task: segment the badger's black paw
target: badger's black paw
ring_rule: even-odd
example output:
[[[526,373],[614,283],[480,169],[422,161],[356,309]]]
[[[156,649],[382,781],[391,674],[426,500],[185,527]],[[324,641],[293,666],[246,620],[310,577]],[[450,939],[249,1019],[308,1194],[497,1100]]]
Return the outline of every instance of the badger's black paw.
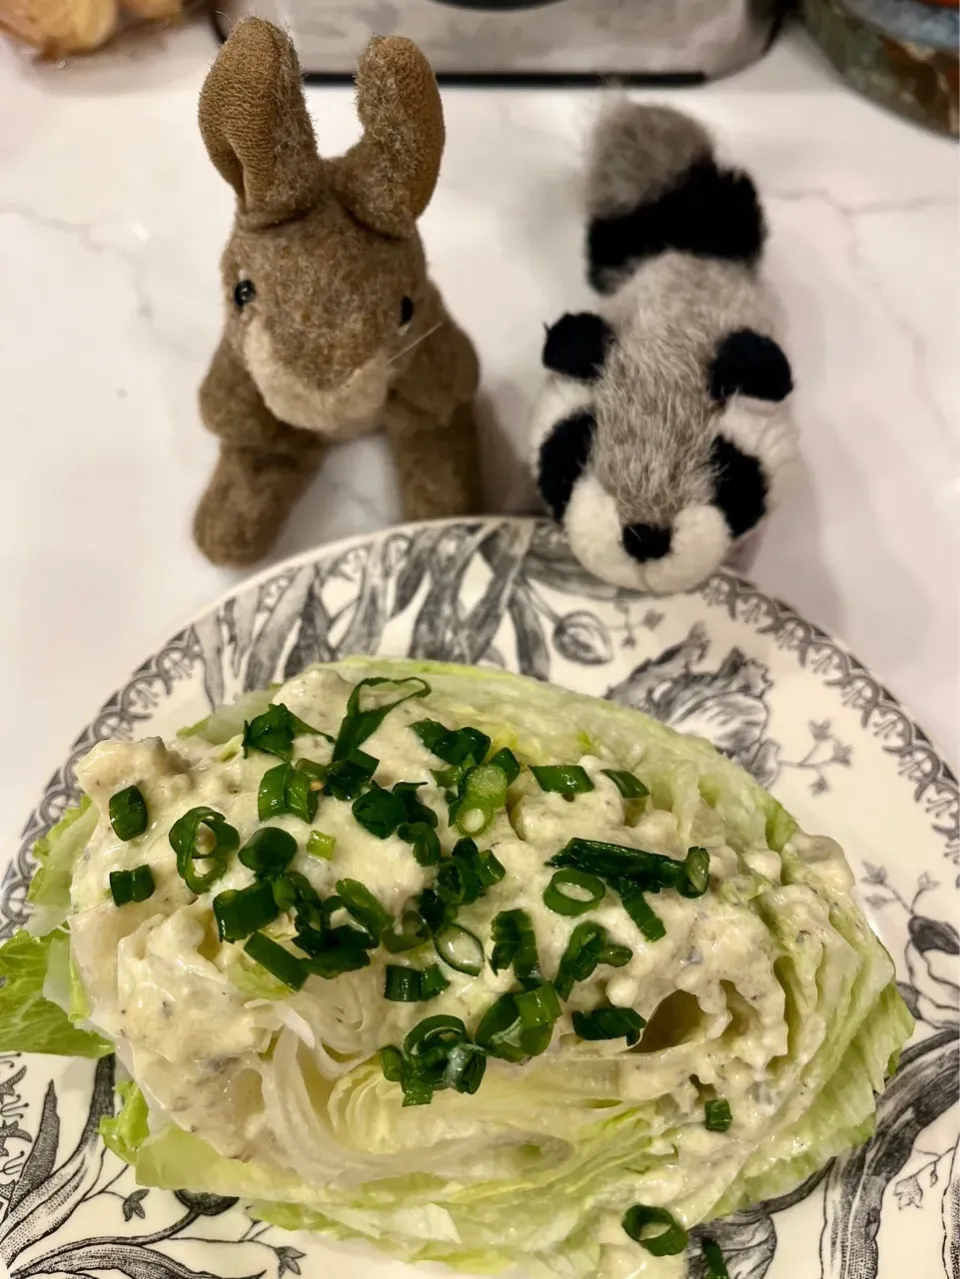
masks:
[[[596,427],[595,420],[590,412],[582,411],[558,422],[540,447],[537,479],[539,490],[547,507],[558,522],[563,519],[575,485],[588,462]]]
[[[594,381],[601,375],[607,351],[615,338],[612,328],[597,314],[586,312],[577,314],[566,314],[547,330],[542,356],[543,363],[550,370],[581,381]]]
[[[738,393],[754,398],[776,402],[783,400],[793,389],[791,369],[786,356],[777,342],[750,329],[744,329],[730,333],[719,342],[709,372],[709,387],[712,398],[722,405],[734,394]]]
[[[758,524],[766,512],[767,481],[761,464],[757,458],[743,451],[727,439],[719,436],[714,439],[711,449],[711,460],[714,472],[714,501],[724,517],[733,538],[739,538]]]

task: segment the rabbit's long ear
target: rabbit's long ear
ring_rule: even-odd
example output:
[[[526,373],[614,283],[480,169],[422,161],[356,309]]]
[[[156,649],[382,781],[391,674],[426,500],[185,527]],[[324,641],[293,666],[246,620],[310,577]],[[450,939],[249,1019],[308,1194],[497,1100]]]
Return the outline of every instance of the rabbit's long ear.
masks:
[[[239,211],[247,223],[256,226],[279,223],[304,212],[315,204],[324,185],[322,165],[302,92],[299,62],[291,41],[279,29],[262,19],[250,18],[237,23],[208,74],[200,95],[199,124],[206,148],[216,168],[237,193]]]
[[[361,140],[345,156],[331,163],[331,177],[338,195],[358,219],[383,235],[402,237],[410,235],[433,194],[439,171],[445,136],[441,101],[432,68],[417,46],[407,38],[392,36],[373,38],[360,60],[356,77],[358,113],[364,130]]]

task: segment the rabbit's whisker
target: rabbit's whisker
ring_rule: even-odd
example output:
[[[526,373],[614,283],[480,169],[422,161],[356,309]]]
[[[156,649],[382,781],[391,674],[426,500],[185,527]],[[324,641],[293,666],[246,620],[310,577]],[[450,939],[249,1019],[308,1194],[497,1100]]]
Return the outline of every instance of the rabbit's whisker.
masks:
[[[446,322],[442,319],[388,360],[387,363],[392,364],[410,352],[418,345],[435,332]]]

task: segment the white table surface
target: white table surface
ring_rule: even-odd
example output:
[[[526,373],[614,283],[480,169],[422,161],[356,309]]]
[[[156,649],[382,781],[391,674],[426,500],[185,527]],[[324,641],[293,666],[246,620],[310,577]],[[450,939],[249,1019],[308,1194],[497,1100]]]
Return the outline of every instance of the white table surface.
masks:
[[[215,459],[215,442],[200,427],[194,397],[219,329],[217,262],[231,216],[231,195],[206,158],[195,122],[197,93],[216,45],[200,24],[128,53],[40,70],[5,46],[0,51],[0,416],[4,454],[0,475],[0,771],[0,832],[10,841],[73,737],[112,688],[161,641],[238,579],[202,560],[189,538],[193,507]],[[960,445],[958,441],[956,156],[954,145],[886,113],[842,87],[801,35],[790,34],[754,69],[706,88],[658,94],[700,115],[760,184],[772,229],[766,269],[782,300],[807,475],[768,529],[752,574],[762,586],[841,638],[901,697],[953,760],[958,758],[957,635]],[[582,278],[577,187],[579,146],[598,99],[593,91],[447,89],[448,147],[439,189],[422,225],[434,271],[454,313],[476,339],[502,433],[485,444],[490,510],[524,510],[530,499],[521,463],[525,405],[537,383],[542,323],[589,300]],[[397,520],[399,512],[389,458],[377,439],[336,450],[294,518],[273,558]],[[357,136],[349,90],[328,87],[308,93],[322,147],[336,152]]]

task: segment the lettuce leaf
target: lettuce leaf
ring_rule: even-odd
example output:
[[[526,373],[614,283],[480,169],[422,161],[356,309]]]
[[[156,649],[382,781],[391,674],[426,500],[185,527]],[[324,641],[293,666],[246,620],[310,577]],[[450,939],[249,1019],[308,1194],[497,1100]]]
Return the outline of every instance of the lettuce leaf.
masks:
[[[0,947],[0,975],[4,980],[0,992],[0,1042],[5,1050],[97,1058],[113,1052],[113,1045],[100,1036],[74,1027],[65,1010],[43,995],[51,952],[65,957],[63,948],[67,940],[66,929],[59,928],[38,939],[21,930]]]
[[[41,937],[63,924],[70,910],[70,888],[75,864],[97,823],[98,815],[88,796],[84,796],[79,806],[67,810],[59,823],[34,845],[33,853],[39,864],[29,887],[27,899],[34,907],[26,926],[26,930],[34,936]]]

